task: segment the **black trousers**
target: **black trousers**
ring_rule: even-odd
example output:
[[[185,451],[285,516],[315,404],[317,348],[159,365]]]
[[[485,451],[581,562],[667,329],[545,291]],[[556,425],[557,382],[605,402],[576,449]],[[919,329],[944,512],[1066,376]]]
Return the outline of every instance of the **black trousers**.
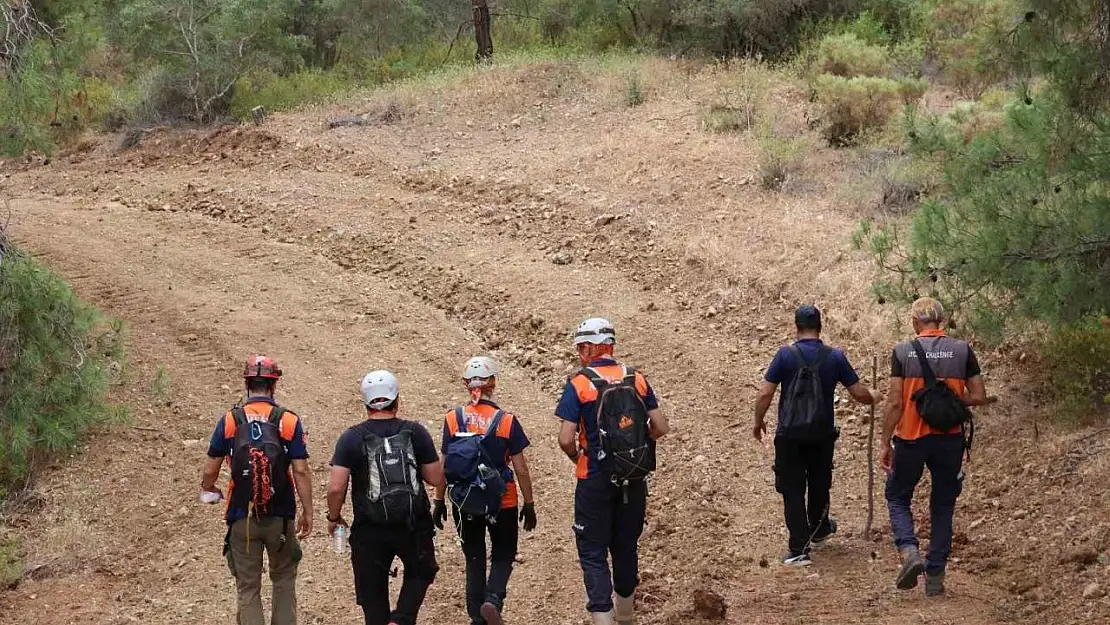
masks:
[[[455,523],[460,533],[466,565],[466,586],[467,612],[473,625],[484,625],[485,621],[480,614],[481,605],[489,600],[501,607],[507,594],[507,586],[517,554],[519,532],[517,522],[517,507],[501,510],[494,523],[484,517],[476,518],[461,514],[456,507],[453,511]],[[489,565],[489,575],[487,580],[487,551],[486,538],[488,532],[490,542]]]
[[[813,441],[803,441],[775,438],[775,458],[774,465],[776,490],[783,495],[785,520],[789,535],[789,551],[795,555],[808,551],[811,539],[815,536],[828,531],[828,518],[833,466],[833,458],[836,436]],[[806,497],[808,488],[808,503]]]
[[[575,495],[574,529],[587,597],[587,611],[592,612],[606,612],[613,609],[613,592],[624,597],[631,597],[639,584],[638,541],[643,531],[646,516],[647,486],[643,481],[631,483],[627,486],[616,486],[601,474],[578,480]],[[612,569],[608,566],[611,555]]]
[[[438,571],[433,541],[434,531],[430,519],[416,528],[370,526],[353,530],[350,541],[351,555],[357,603],[363,608],[366,625],[416,625],[418,612]],[[389,583],[390,571],[395,558],[400,558],[404,568],[403,581],[395,611],[390,609]]]

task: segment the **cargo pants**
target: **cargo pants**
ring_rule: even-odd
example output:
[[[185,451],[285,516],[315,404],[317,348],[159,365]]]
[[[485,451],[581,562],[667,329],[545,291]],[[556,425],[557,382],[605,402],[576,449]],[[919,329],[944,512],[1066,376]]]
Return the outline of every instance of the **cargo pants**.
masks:
[[[606,612],[613,609],[613,591],[623,597],[631,597],[639,584],[638,542],[644,528],[646,514],[647,484],[643,481],[630,483],[626,486],[617,486],[601,474],[578,480],[575,496],[574,528],[587,596],[587,610],[591,612]],[[612,571],[609,565],[610,555],[612,559]]]
[[[261,595],[263,560],[263,552],[267,554],[272,585],[272,614],[271,625],[297,625],[297,606],[295,585],[298,566],[303,553],[295,534],[294,520],[275,517],[238,519],[232,523],[227,533],[225,552],[229,567],[236,581],[237,593],[237,625],[265,625]]]

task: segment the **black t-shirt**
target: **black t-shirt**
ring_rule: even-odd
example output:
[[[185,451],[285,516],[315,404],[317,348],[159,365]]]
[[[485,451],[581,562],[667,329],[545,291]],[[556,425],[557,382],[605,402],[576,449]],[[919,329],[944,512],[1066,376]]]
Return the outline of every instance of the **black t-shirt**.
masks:
[[[369,419],[347,429],[337,442],[331,465],[347,468],[351,471],[351,484],[352,498],[355,494],[367,492],[369,479],[364,441],[366,434],[373,434],[382,438],[387,438],[400,432],[403,426],[412,431],[413,450],[417,462],[420,466],[437,462],[439,458],[432,438],[428,430],[420,423],[393,418],[386,420],[375,420]],[[352,530],[364,524],[365,520],[361,519],[356,505]]]

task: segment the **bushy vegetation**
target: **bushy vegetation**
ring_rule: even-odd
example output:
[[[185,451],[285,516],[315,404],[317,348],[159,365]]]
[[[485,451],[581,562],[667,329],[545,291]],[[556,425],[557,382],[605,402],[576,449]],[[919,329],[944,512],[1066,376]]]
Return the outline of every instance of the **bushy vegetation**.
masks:
[[[820,73],[847,78],[866,76],[884,76],[890,71],[891,61],[888,50],[884,46],[871,44],[861,39],[851,31],[825,37],[820,43],[817,55],[816,68]]]
[[[1014,77],[1008,97],[996,90],[978,104],[957,107],[945,115],[920,115],[909,121],[909,144],[918,158],[935,161],[942,170],[942,182],[903,229],[898,222],[881,225],[865,224],[862,239],[889,274],[877,287],[881,297],[907,299],[924,294],[938,295],[954,307],[961,321],[986,339],[1001,339],[1014,332],[1040,328],[1047,332],[1046,352],[1057,389],[1069,403],[1106,406],[1108,336],[1104,324],[1110,305],[1110,79],[1105,60],[1110,52],[1110,40],[1091,27],[1103,4],[1094,0],[1028,0],[993,58],[993,75]],[[964,13],[966,19],[993,13],[981,3],[963,2],[981,11]]]
[[[1060,399],[1060,410],[1063,415],[1074,418],[1090,417],[1092,406],[1098,412],[1110,411],[1110,318],[1105,317],[1100,319],[1090,317],[1083,320],[1062,326],[1053,333],[1047,343],[1045,351],[1053,388]]]
[[[919,79],[893,79],[870,76],[858,76],[849,78],[825,73],[818,78],[816,84],[817,99],[821,104],[825,125],[824,134],[830,145],[843,146],[854,144],[866,133],[883,129],[892,116],[906,106],[915,102],[926,92],[927,84]]]
[[[8,538],[0,531],[0,590],[11,588],[13,586],[23,578],[23,566],[18,551],[18,543],[14,537]]]
[[[78,299],[66,283],[34,260],[7,244],[0,229],[0,501],[10,492],[21,488],[29,482],[36,467],[52,453],[71,448],[89,428],[120,417],[120,411],[106,403],[105,395],[113,378],[118,376],[123,362],[119,326],[110,324],[92,307]]]

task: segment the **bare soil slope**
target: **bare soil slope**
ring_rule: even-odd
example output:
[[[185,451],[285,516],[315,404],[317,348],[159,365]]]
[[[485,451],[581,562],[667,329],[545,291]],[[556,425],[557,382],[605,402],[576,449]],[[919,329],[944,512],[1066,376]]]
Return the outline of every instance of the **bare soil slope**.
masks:
[[[467,356],[492,350],[507,369],[499,390],[503,405],[519,414],[532,439],[541,528],[524,539],[506,616],[510,623],[583,623],[584,600],[571,530],[572,470],[556,447],[553,408],[571,360],[569,333],[586,315],[608,315],[618,326],[620,356],[649,374],[675,424],[653,486],[649,527],[642,543],[644,623],[696,623],[694,591],[712,589],[726,597],[728,623],[1002,623],[1037,617],[1049,623],[1106,622],[1110,606],[1101,589],[1110,586],[1106,433],[1054,434],[1042,426],[1034,441],[1031,402],[1016,392],[1009,354],[987,354],[988,383],[1004,400],[981,417],[979,445],[957,517],[957,541],[948,598],[937,602],[893,590],[894,556],[879,495],[876,543],[858,538],[866,510],[866,413],[843,401],[833,511],[843,531],[807,571],[784,570],[775,563],[786,542],[771,471],[772,450],[749,439],[753,392],[775,348],[790,337],[795,304],[814,300],[826,310],[827,340],[842,346],[866,377],[874,353],[886,369],[890,343],[902,332],[866,293],[872,268],[849,244],[860,209],[840,198],[866,156],[817,148],[780,193],[761,190],[752,136],[707,134],[698,117],[736,73],[648,60],[641,65],[649,95],[643,107],[624,106],[621,63],[540,63],[464,74],[352,99],[344,105],[275,116],[262,128],[147,132],[137,148],[120,151],[112,138],[47,163],[7,165],[1,187],[12,199],[14,231],[22,244],[69,278],[81,294],[129,323],[133,370],[120,399],[132,404],[136,422],[107,431],[41,481],[31,506],[10,520],[21,536],[32,573],[15,589],[0,595],[0,624],[233,622],[233,585],[220,556],[222,525],[217,509],[195,504],[203,452],[216,417],[239,397],[238,362],[256,349],[280,359],[286,371],[278,399],[305,417],[320,502],[332,446],[342,430],[360,418],[357,381],[370,368],[387,367],[400,373],[404,413],[438,430],[442,412],[464,399],[456,375]],[[305,624],[357,622],[348,563],[331,553],[321,526],[308,542],[298,590]],[[451,530],[436,536],[443,569],[422,615],[424,623],[463,622],[463,562]],[[804,93],[779,82],[768,94],[779,125],[805,132]],[[371,125],[328,130],[326,121],[349,113],[369,115]],[[149,382],[161,365],[173,381],[168,395],[152,391]]]

